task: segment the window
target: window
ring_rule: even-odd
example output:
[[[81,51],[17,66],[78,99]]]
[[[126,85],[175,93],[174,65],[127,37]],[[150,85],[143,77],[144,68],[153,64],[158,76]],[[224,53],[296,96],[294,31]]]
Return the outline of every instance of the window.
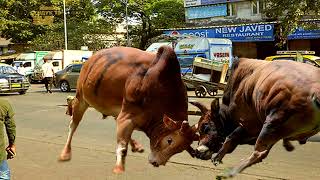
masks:
[[[58,67],[59,66],[59,62],[52,62],[52,64],[54,67]]]
[[[236,16],[237,13],[236,8],[236,4],[234,3],[228,3],[227,10],[227,16]]]
[[[75,64],[72,68],[72,72],[80,72],[82,65],[81,64],[77,64],[76,66]]]
[[[17,73],[17,72],[13,67],[7,66],[0,66],[0,74],[8,74]]]
[[[25,67],[31,67],[31,62],[27,62],[22,65]]]
[[[263,1],[264,0],[255,0],[251,1],[252,14],[255,15],[257,14],[261,14],[264,9],[265,5]]]

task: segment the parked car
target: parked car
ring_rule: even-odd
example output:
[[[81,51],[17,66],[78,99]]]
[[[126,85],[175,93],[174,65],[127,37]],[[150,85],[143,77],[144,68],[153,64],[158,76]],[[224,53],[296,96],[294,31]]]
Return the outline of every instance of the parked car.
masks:
[[[17,92],[20,94],[25,94],[28,89],[29,89],[30,85],[29,81],[28,80],[25,76],[18,73],[16,69],[15,69],[11,66],[6,64],[0,63],[0,93],[4,93]]]
[[[68,92],[72,89],[75,89],[76,87],[78,78],[83,64],[81,63],[77,63],[79,64],[71,64],[66,67],[62,70],[55,73],[55,78],[54,85],[59,88],[63,92]]]
[[[313,55],[316,53],[313,51],[278,51],[277,54],[278,55],[266,57],[265,60],[269,61],[278,60],[287,60],[298,61],[300,55],[301,58],[302,56],[302,61],[303,63],[307,63],[313,65],[317,67],[320,67],[320,57]]]

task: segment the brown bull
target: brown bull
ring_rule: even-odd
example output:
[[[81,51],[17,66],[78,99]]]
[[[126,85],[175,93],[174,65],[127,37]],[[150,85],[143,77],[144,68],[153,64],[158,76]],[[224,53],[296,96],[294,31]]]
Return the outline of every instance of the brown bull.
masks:
[[[60,160],[71,160],[71,143],[72,137],[87,108],[91,106],[103,114],[103,116],[110,115],[116,117],[117,129],[117,137],[116,164],[113,170],[114,173],[120,173],[124,171],[124,166],[128,143],[131,143],[133,151],[143,151],[142,146],[131,138],[131,135],[134,130],[142,130],[150,139],[151,154],[149,156],[149,162],[155,166],[164,165],[172,155],[186,150],[192,154],[191,144],[196,136],[194,131],[187,122],[187,96],[185,86],[181,79],[180,68],[177,58],[172,48],[168,47],[161,47],[157,54],[153,54],[133,48],[119,47],[102,50],[93,55],[84,65],[80,74],[77,86],[76,97],[67,104],[71,105],[68,109],[69,113],[72,114],[68,138],[65,146],[60,155]]]
[[[297,140],[300,144],[304,144],[308,138],[320,131],[320,69],[306,64],[290,61],[279,61],[269,62],[251,59],[241,59],[233,63],[233,69],[223,96],[222,105],[219,107],[219,100],[215,99],[211,105],[211,111],[199,103],[192,103],[200,108],[203,113],[198,125],[198,129],[201,136],[200,145],[197,149],[196,156],[202,159],[209,159],[212,154],[216,153],[212,158],[213,163],[216,165],[221,162],[226,153],[230,153],[235,149],[238,144],[250,144],[254,145],[254,151],[251,156],[244,160],[239,164],[231,169],[224,177],[231,177],[242,171],[246,168],[261,161],[266,158],[270,150],[275,143],[282,139],[284,147],[291,152],[294,148],[290,141]]]

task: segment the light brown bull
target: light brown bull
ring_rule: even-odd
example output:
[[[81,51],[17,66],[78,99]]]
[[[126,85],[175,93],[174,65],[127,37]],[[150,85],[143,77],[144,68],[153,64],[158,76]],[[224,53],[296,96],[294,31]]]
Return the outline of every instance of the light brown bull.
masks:
[[[242,171],[246,168],[254,164],[262,161],[268,154],[273,145],[280,140],[283,140],[283,144],[287,151],[292,151],[294,148],[290,141],[297,140],[300,144],[304,144],[308,138],[320,131],[320,69],[307,64],[290,61],[280,61],[268,62],[260,60],[250,59],[243,58],[233,64],[233,68],[224,93],[221,107],[217,99],[213,100],[210,111],[204,106],[199,103],[192,103],[201,109],[203,115],[199,122],[199,132],[201,136],[200,145],[197,149],[196,157],[203,159],[209,159],[213,153],[218,153],[212,156],[212,160],[215,165],[219,164],[227,153],[231,153],[239,144],[250,144],[254,145],[254,151],[251,155],[229,171],[222,177],[231,177]]]
[[[149,156],[149,162],[155,166],[164,165],[172,155],[186,150],[192,154],[191,144],[196,136],[194,131],[187,122],[187,96],[185,86],[181,79],[180,68],[177,58],[172,48],[168,47],[161,47],[156,55],[133,48],[119,47],[115,47],[99,51],[92,56],[84,65],[80,74],[77,86],[76,96],[72,103],[72,108],[68,107],[72,115],[69,133],[67,141],[60,155],[60,160],[71,160],[71,143],[72,137],[82,118],[84,113],[90,105],[104,115],[110,115],[116,117],[117,131],[116,165],[113,170],[114,173],[120,173],[124,171],[125,158],[127,153],[127,148],[129,141],[133,147],[133,150],[141,151],[143,146],[131,139],[131,135],[134,130],[142,130],[150,139],[151,154]]]

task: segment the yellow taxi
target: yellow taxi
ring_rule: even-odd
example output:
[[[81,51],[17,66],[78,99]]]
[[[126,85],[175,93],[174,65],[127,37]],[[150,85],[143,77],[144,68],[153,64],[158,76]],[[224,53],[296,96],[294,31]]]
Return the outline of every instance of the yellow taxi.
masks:
[[[320,67],[320,57],[313,55],[316,53],[313,51],[277,51],[277,55],[273,56],[266,57],[265,60],[269,61],[278,60],[288,60],[297,61],[313,65],[317,67]]]

